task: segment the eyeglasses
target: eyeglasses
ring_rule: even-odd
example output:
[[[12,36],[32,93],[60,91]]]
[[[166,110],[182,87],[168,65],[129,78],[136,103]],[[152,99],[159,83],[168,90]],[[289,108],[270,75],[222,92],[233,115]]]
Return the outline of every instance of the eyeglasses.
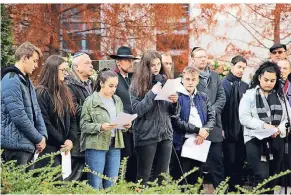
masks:
[[[274,51],[270,53],[274,54],[272,55],[276,55],[278,53],[279,54],[281,54],[286,51]]]
[[[68,73],[69,69],[70,68],[63,68],[65,69],[60,69],[58,70],[62,71],[63,74]]]

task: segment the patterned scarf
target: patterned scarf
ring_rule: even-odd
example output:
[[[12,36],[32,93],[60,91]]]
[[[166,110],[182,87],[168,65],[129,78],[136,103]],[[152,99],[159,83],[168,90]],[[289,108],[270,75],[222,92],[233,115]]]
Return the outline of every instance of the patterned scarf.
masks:
[[[257,88],[256,95],[256,106],[258,115],[261,120],[267,123],[272,125],[277,126],[280,124],[282,117],[283,113],[283,109],[278,96],[275,90],[274,90],[269,94],[267,98],[264,95],[260,88]],[[271,160],[273,159],[272,150],[271,152],[272,144],[272,140],[274,140],[270,137],[262,140],[261,151],[261,159],[262,161]]]

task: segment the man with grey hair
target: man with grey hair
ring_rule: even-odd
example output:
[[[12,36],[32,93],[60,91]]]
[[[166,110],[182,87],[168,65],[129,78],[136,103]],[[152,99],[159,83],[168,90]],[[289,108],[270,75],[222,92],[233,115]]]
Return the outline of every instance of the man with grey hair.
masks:
[[[77,134],[77,138],[73,144],[74,146],[72,150],[72,173],[69,180],[76,180],[80,179],[82,175],[82,170],[85,165],[85,160],[84,153],[80,153],[80,138],[81,132],[79,126],[81,113],[83,104],[86,98],[93,93],[94,81],[89,78],[94,72],[92,62],[88,54],[80,52],[74,55],[72,61],[71,73],[66,79],[66,83],[71,92],[76,109],[76,117],[78,129]]]

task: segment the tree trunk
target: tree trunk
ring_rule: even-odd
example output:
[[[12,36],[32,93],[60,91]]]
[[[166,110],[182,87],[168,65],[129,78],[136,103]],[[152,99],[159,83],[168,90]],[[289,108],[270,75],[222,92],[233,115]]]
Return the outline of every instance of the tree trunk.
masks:
[[[281,10],[282,4],[276,4],[276,6],[274,12],[274,43],[280,43],[280,22]]]

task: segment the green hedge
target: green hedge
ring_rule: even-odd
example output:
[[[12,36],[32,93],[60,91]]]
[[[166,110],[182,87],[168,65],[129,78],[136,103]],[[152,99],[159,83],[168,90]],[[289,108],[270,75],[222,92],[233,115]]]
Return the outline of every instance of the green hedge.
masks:
[[[38,158],[36,162],[37,162],[45,158],[50,158],[50,164],[45,167],[39,168],[26,172],[25,170],[29,167],[34,165],[34,162],[28,165],[16,166],[14,161],[4,162],[1,159],[1,186],[0,193],[3,194],[75,194],[149,194],[204,194],[203,190],[199,190],[203,183],[202,179],[198,179],[197,184],[193,185],[179,185],[185,176],[186,176],[198,170],[196,168],[189,172],[184,174],[185,175],[175,182],[169,175],[163,174],[164,179],[159,186],[157,180],[153,182],[148,182],[147,186],[141,185],[141,180],[137,183],[127,182],[124,179],[127,159],[122,160],[118,182],[114,181],[110,178],[94,173],[105,179],[109,179],[116,183],[115,185],[107,189],[97,190],[88,185],[86,180],[82,182],[76,181],[60,181],[56,179],[61,177],[61,166],[55,167],[51,167],[53,160],[53,156],[60,153],[52,153]],[[257,186],[249,190],[236,185],[237,191],[235,194],[259,194],[271,190],[269,189],[261,189],[265,184],[274,179],[290,173],[291,171],[288,170],[270,178]],[[225,194],[228,187],[227,181],[228,183],[229,177],[226,181],[222,182],[218,188],[214,191],[214,194]],[[87,166],[83,172],[90,172]]]

